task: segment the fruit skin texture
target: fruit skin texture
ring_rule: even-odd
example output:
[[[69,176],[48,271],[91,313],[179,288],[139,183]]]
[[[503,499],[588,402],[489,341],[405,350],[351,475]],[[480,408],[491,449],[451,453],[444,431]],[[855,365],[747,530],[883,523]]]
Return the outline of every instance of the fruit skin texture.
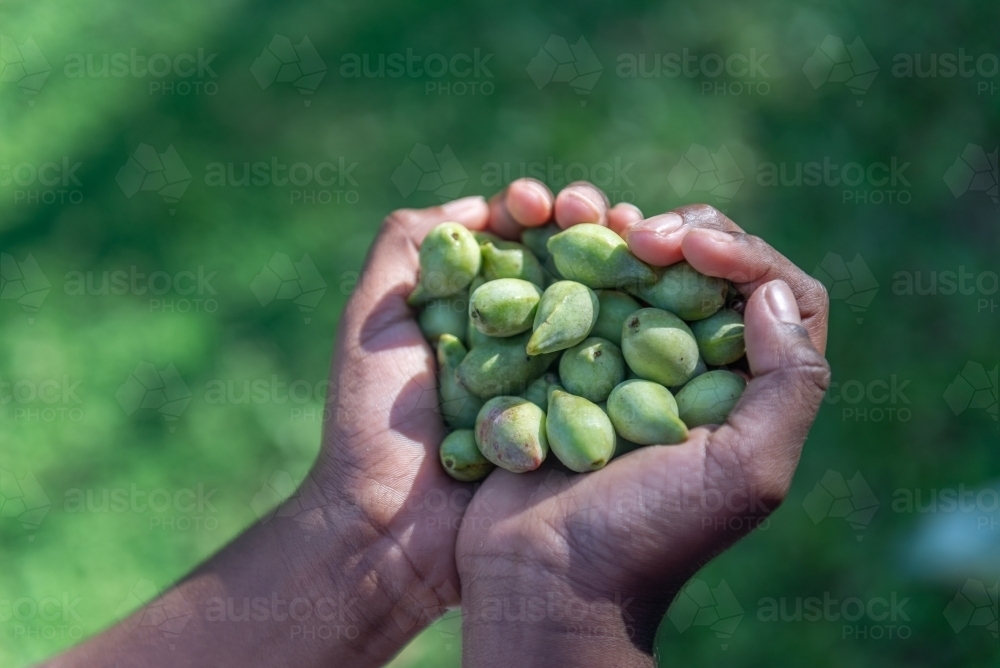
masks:
[[[561,350],[572,347],[585,339],[591,331],[597,321],[600,307],[596,294],[585,285],[572,281],[558,281],[549,286],[542,295],[534,318],[532,335],[526,347],[528,354],[533,355]]]
[[[542,292],[536,285],[523,279],[505,278],[486,282],[470,295],[469,306],[469,315],[476,329],[489,336],[498,337],[510,337],[531,329]]]
[[[625,241],[609,228],[595,224],[585,223],[573,226],[550,238],[547,245],[556,267],[564,278],[582,283],[592,289],[607,288],[618,288],[643,284],[651,284],[657,279],[654,271],[630,252]]]
[[[438,341],[437,356],[439,372],[439,389],[440,411],[446,423],[454,429],[470,429],[474,426],[476,417],[482,405],[482,400],[473,395],[460,384],[457,378],[456,369],[468,353],[459,339],[451,334],[443,334]]]
[[[559,375],[562,383],[567,391],[596,403],[605,401],[613,389],[625,379],[625,360],[619,347],[610,341],[596,337],[590,337],[565,352],[560,360],[559,367]]]
[[[620,346],[621,342],[623,325],[627,317],[642,307],[637,301],[625,293],[615,290],[603,290],[596,292],[600,306],[597,322],[592,331],[592,335],[606,339]]]
[[[609,395],[607,411],[617,433],[627,440],[640,445],[649,445],[660,444],[667,445],[680,443],[687,439],[688,429],[678,416],[677,403],[668,389],[654,382],[641,380],[628,380],[618,385]]]
[[[627,320],[623,329],[622,350],[629,367],[642,379],[654,381],[666,387],[683,384],[694,375],[698,361],[698,347],[690,328],[674,314],[657,308],[645,308],[635,312]]]
[[[522,232],[521,239],[522,243],[530,249],[543,264],[550,256],[547,246],[548,239],[562,231],[556,223],[550,223],[539,227],[527,228]]]
[[[408,300],[412,306],[428,299],[444,297],[459,293],[467,287],[479,271],[482,259],[479,243],[468,229],[456,222],[446,222],[438,225],[430,231],[421,244],[419,251],[420,277],[418,285]]]
[[[722,309],[707,318],[691,324],[691,329],[698,344],[699,350],[706,363],[715,366],[719,366],[733,363],[745,354],[744,328],[744,320],[740,314],[730,309]]]
[[[463,296],[458,297],[440,299],[428,302],[421,311],[418,320],[419,325],[424,336],[434,345],[440,336],[445,333],[453,335],[460,339],[465,340],[468,315],[467,301]]]
[[[539,260],[525,245],[511,241],[495,240],[497,241],[487,241],[481,244],[483,276],[489,281],[506,278],[526,280],[540,287],[544,287],[545,281],[545,273]]]
[[[550,395],[546,426],[549,445],[558,459],[571,470],[582,473],[603,468],[615,453],[616,439],[612,423],[600,406],[584,398],[556,389]]]
[[[714,370],[701,375],[691,381],[677,394],[676,398],[680,417],[689,428],[710,424],[722,424],[738,400],[746,386],[746,382],[740,375],[724,370]]]
[[[539,467],[547,455],[549,447],[546,432],[546,413],[535,404],[521,397],[509,396],[498,396],[486,402],[476,418],[475,441],[480,451],[486,459],[496,465],[516,473],[531,471]]]
[[[505,338],[493,338],[473,347],[459,365],[456,374],[461,385],[474,395],[484,400],[501,395],[514,395],[525,391],[529,384],[544,373],[557,354],[530,356],[524,350],[529,336],[527,332],[516,336]]]
[[[675,386],[667,387],[675,398],[677,394],[683,387],[686,383],[699,376],[707,372],[708,370],[707,366],[703,358],[699,355],[698,361],[695,370],[690,378],[684,383]]]
[[[459,429],[448,435],[442,442],[439,449],[439,457],[443,468],[454,479],[465,482],[471,482],[483,479],[495,468],[494,464],[485,458],[480,451],[476,443],[473,429]]]
[[[687,321],[694,321],[704,319],[719,310],[725,302],[728,289],[726,281],[722,278],[705,276],[693,268],[685,260],[660,270],[655,280],[634,286],[634,294],[657,308],[668,311]]]
[[[465,342],[469,349],[486,341],[490,338],[478,330],[475,326],[468,312],[468,308],[466,307],[465,315],[467,323],[467,333],[465,337]],[[476,289],[486,282],[485,278],[480,275],[474,278],[470,284],[468,294],[469,298]]]

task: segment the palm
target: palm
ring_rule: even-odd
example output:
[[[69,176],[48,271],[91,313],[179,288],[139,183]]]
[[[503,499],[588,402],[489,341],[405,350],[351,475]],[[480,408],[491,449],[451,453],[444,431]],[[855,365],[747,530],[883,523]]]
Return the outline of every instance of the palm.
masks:
[[[698,428],[684,445],[643,448],[613,461],[601,471],[577,475],[546,467],[529,474],[514,474],[496,470],[480,488],[468,510],[458,549],[460,563],[485,548],[487,552],[498,546],[495,537],[525,536],[527,551],[519,554],[541,569],[563,573],[570,581],[586,582],[598,591],[628,591],[656,585],[650,578],[661,578],[660,586],[668,586],[689,574],[677,569],[690,561],[691,555],[714,549],[704,541],[720,539],[717,533],[703,531],[706,518],[725,509],[722,487],[736,468],[707,459],[705,446],[710,432]]]
[[[331,375],[334,383],[328,401],[329,412],[323,448],[314,475],[340,494],[346,507],[357,510],[388,542],[386,555],[401,555],[401,561],[426,591],[394,593],[418,600],[426,619],[432,619],[443,607],[458,603],[459,583],[454,561],[454,549],[461,517],[471,495],[469,487],[450,479],[440,466],[437,449],[447,432],[437,409],[436,361],[405,301],[417,274],[417,241],[439,219],[423,221],[415,231],[388,226],[369,258],[361,281],[343,314]]]

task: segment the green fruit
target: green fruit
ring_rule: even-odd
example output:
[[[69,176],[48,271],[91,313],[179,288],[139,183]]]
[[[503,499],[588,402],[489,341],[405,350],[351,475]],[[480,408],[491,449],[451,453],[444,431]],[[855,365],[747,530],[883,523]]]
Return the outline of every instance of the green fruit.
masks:
[[[625,379],[625,360],[619,347],[610,341],[596,337],[591,337],[564,352],[559,364],[559,376],[567,391],[593,402],[604,402],[614,388]]]
[[[600,337],[621,345],[623,325],[628,316],[643,307],[634,299],[623,292],[612,290],[600,290],[597,294],[600,307],[597,321],[592,331],[592,335]]]
[[[522,395],[526,399],[537,405],[543,410],[547,410],[548,402],[548,395],[552,386],[562,389],[557,375],[553,373],[548,373],[543,376],[533,381],[528,387]]]
[[[471,232],[462,225],[452,222],[446,222],[438,225],[429,232],[420,246],[419,254],[420,274],[419,283],[408,300],[411,305],[419,304],[429,298],[438,298],[457,294],[466,288],[480,269],[482,257],[479,244]]]
[[[551,393],[546,421],[546,433],[553,452],[562,463],[575,472],[586,472],[603,468],[613,456],[615,449],[615,432],[610,420],[603,410],[596,404],[582,397],[557,390]]]
[[[490,232],[480,231],[474,231],[473,235],[476,240],[481,246],[486,243],[502,241],[502,238]]]
[[[495,337],[509,337],[531,329],[542,292],[534,283],[519,279],[506,278],[486,282],[472,293],[469,302],[469,314],[475,327],[484,334]]]
[[[745,350],[743,317],[738,313],[729,309],[722,309],[704,319],[691,324],[691,329],[698,344],[699,350],[706,363],[715,366],[730,364],[744,355]]]
[[[471,317],[466,308],[467,333],[465,339],[468,348],[470,349],[478,345],[491,338],[479,331],[474,325]],[[469,285],[469,297],[477,289],[487,281],[482,275],[477,275]]]
[[[629,367],[641,378],[654,381],[666,387],[679,385],[687,381],[694,375],[698,361],[698,347],[690,329],[682,320],[672,313],[654,308],[644,308],[633,313],[628,319],[623,330],[622,350]]]
[[[546,431],[546,413],[535,404],[520,397],[510,396],[497,396],[486,402],[476,418],[475,437],[477,446],[486,459],[500,467],[516,473],[530,471],[539,467],[549,452]]]
[[[439,457],[444,470],[454,479],[465,482],[471,482],[483,479],[494,469],[494,465],[482,455],[476,443],[473,429],[459,429],[449,434],[442,442],[439,449]]]
[[[447,424],[454,429],[468,429],[474,426],[476,417],[482,405],[482,400],[471,394],[459,383],[456,373],[457,368],[466,356],[466,349],[458,338],[449,334],[442,334],[438,342],[437,355],[439,374],[438,384],[441,414]]]
[[[561,231],[558,225],[554,223],[550,223],[539,227],[527,228],[522,232],[521,239],[522,243],[530,249],[535,254],[538,259],[544,263],[550,256],[547,246],[548,239]]]
[[[418,322],[421,330],[426,338],[433,344],[443,333],[451,334],[461,339],[465,339],[467,332],[468,311],[467,300],[463,297],[434,300],[427,303],[419,315]]]
[[[560,280],[566,280],[555,265],[554,261],[551,255],[546,258],[543,264],[543,269],[545,270],[547,283],[550,284]]]
[[[640,448],[644,446],[641,445],[624,438],[616,432],[616,439],[615,450],[612,459],[614,459]]]
[[[604,288],[617,288],[655,282],[656,276],[652,269],[633,255],[622,238],[608,228],[600,225],[586,223],[573,226],[551,237],[548,242],[548,247],[557,268],[564,278],[582,283],[593,289]]]
[[[533,333],[526,347],[528,354],[534,355],[562,350],[573,346],[584,340],[590,332],[598,318],[599,304],[596,294],[584,285],[573,281],[558,281],[547,288],[541,297],[533,323]]]
[[[615,435],[615,449],[612,458],[613,459],[628,453],[643,446],[623,438],[616,430]],[[608,402],[607,401],[596,404],[608,415]]]
[[[676,398],[680,417],[689,428],[710,424],[722,424],[737,402],[746,386],[744,378],[734,373],[724,370],[714,370],[697,377],[691,381],[677,394]]]
[[[688,435],[688,429],[678,416],[678,408],[675,399],[668,389],[654,382],[642,380],[628,380],[615,387],[608,399],[608,413],[617,433],[628,440],[641,445],[663,444],[668,445],[684,442]]]
[[[486,241],[481,245],[483,274],[488,281],[500,279],[519,279],[531,282],[540,287],[544,287],[545,273],[540,262],[528,248],[522,244],[510,241]]]
[[[698,361],[694,372],[686,382],[678,385],[672,386],[668,388],[675,397],[679,391],[683,388],[686,383],[695,378],[707,372],[708,370],[707,366],[703,358],[699,355]]]
[[[686,321],[700,320],[718,311],[724,304],[727,292],[727,285],[725,279],[707,276],[694,269],[685,260],[660,270],[655,281],[635,285],[634,294],[657,308],[669,311]]]
[[[462,386],[475,395],[483,399],[487,399],[500,395],[515,395],[525,391],[529,384],[544,373],[557,354],[530,356],[524,351],[529,335],[525,333],[514,337],[502,338],[492,338],[473,347],[457,368],[457,377]]]

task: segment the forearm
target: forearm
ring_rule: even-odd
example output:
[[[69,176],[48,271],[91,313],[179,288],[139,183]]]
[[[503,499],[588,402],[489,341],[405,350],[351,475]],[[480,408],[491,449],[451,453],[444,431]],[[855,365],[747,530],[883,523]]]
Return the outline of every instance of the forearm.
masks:
[[[318,507],[292,517],[273,517],[269,522],[255,526],[181,582],[119,624],[51,662],[51,666],[132,665],[151,666],[275,666],[382,665],[427,623],[434,603],[408,604],[421,589],[393,541],[376,531],[356,513],[346,512],[344,508]]]

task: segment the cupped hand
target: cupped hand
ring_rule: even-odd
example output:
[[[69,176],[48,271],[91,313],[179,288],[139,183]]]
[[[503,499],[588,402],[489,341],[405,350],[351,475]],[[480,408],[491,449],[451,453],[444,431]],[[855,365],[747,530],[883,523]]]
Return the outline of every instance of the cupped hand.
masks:
[[[377,539],[379,547],[358,563],[343,566],[371,573],[369,593],[397,602],[393,617],[400,628],[387,630],[405,638],[458,602],[461,588],[455,563],[455,547],[462,516],[472,498],[473,486],[450,479],[439,463],[438,448],[447,431],[437,409],[435,353],[425,340],[406,298],[418,280],[418,249],[423,238],[438,222],[455,221],[473,230],[487,230],[507,238],[516,238],[524,227],[539,226],[554,220],[564,226],[583,222],[627,224],[642,219],[635,208],[624,204],[610,209],[601,191],[586,184],[570,184],[555,197],[541,182],[521,178],[488,202],[480,197],[468,197],[428,209],[396,211],[386,219],[372,247],[340,323],[331,374],[331,391],[326,405],[329,411],[320,458],[300,492],[300,507],[315,508],[315,518],[308,512],[299,513],[300,521],[320,520],[332,510],[350,518],[361,543]]]
[[[689,206],[644,220],[612,218],[607,223],[627,240],[632,252],[651,265],[665,266],[684,259],[702,273],[731,279],[746,299],[744,314],[747,357],[752,378],[724,425],[691,429],[689,439],[680,445],[643,447],[616,459],[597,472],[576,475],[547,466],[523,475],[496,469],[477,492],[464,517],[457,550],[464,611],[464,649],[466,662],[475,665],[531,665],[553,660],[560,665],[640,665],[649,663],[656,627],[676,593],[697,569],[754,527],[780,504],[789,488],[805,440],[830,379],[825,357],[828,299],[824,288],[760,238],[748,234],[712,207]]]

